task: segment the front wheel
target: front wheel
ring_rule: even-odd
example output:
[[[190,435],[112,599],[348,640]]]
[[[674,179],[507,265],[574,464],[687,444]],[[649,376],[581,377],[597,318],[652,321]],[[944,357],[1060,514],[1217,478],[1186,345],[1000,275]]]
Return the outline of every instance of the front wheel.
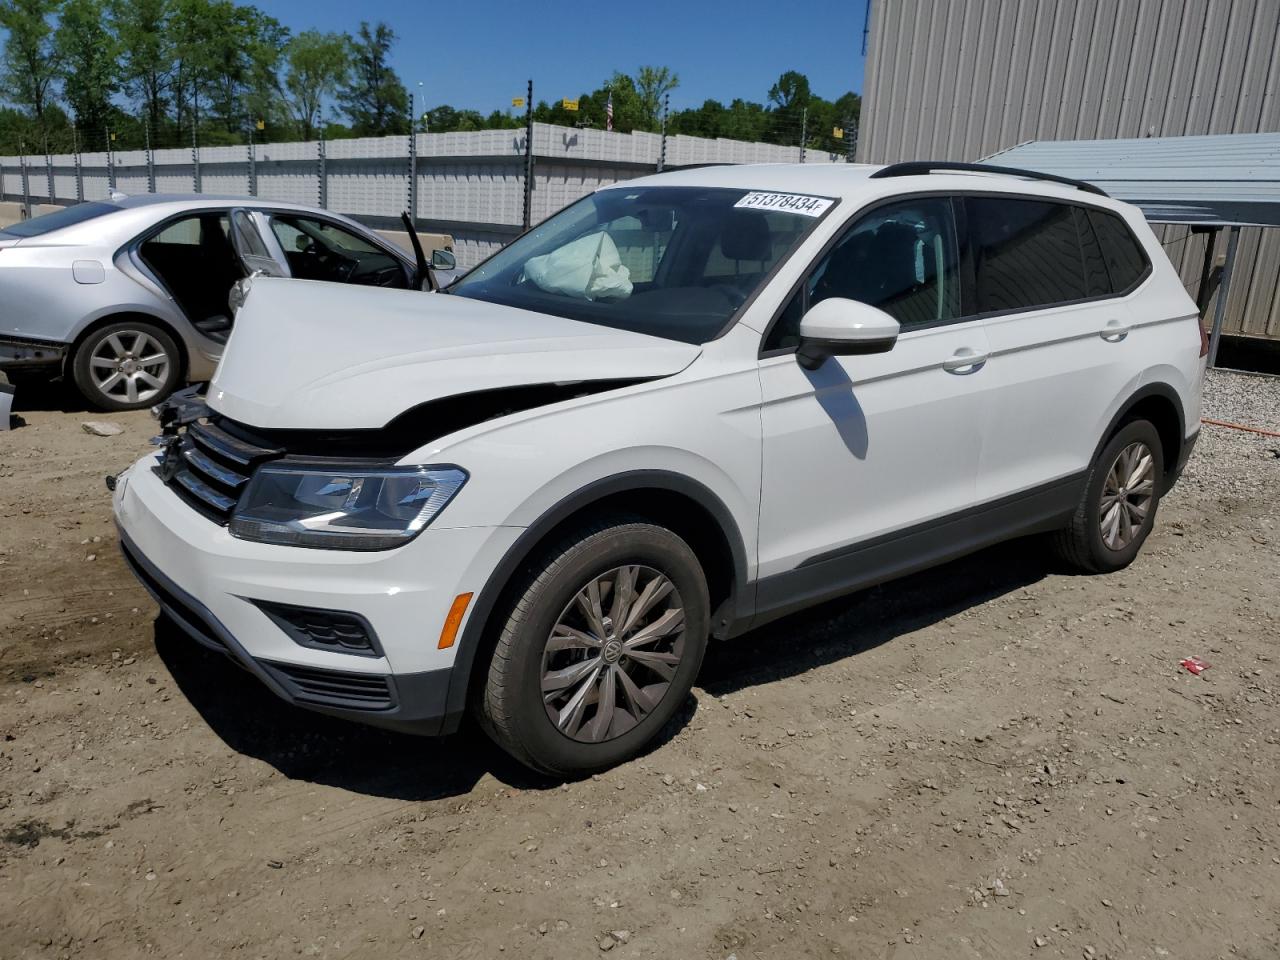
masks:
[[[528,766],[558,776],[581,776],[613,766],[638,754],[655,738],[687,697],[702,662],[709,630],[709,596],[703,571],[691,548],[672,531],[641,521],[618,520],[601,523],[566,539],[541,557],[501,629],[478,710],[481,723],[501,747]]]
[[[72,361],[72,374],[76,387],[88,402],[99,409],[121,411],[145,408],[161,401],[178,386],[181,369],[179,350],[172,336],[158,326],[144,321],[123,321],[104,326],[94,331],[80,344]]]
[[[1104,447],[1091,468],[1084,493],[1069,526],[1058,534],[1056,545],[1058,554],[1071,565],[1088,572],[1103,573],[1122,569],[1133,561],[1153,527],[1164,475],[1162,448],[1158,432],[1148,420],[1134,420],[1124,425]]]

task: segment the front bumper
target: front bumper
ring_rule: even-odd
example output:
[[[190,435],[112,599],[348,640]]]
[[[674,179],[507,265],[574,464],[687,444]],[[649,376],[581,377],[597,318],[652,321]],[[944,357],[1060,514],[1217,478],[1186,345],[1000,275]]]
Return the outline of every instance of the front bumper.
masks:
[[[372,725],[431,736],[455,730],[466,703],[460,692],[468,678],[453,675],[457,648],[438,650],[439,635],[453,599],[460,593],[478,593],[518,528],[429,528],[411,543],[395,550],[371,553],[281,547],[239,540],[186,504],[153,473],[154,458],[145,458],[116,480],[115,511],[122,549],[131,569],[175,623],[199,642],[234,659],[277,695],[294,705]],[[376,634],[378,650],[358,655],[303,645],[272,620],[259,604],[286,605],[351,613],[367,622]]]

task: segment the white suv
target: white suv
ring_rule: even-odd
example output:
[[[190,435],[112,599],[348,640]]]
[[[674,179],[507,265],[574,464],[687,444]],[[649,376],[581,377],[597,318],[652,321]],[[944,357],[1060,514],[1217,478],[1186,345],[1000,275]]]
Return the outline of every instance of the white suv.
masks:
[[[1113,571],[1133,561],[1197,437],[1205,348],[1196,308],[1139,212],[1087,185],[1021,172],[941,163],[881,167],[746,166],[697,169],[620,183],[586,197],[527,233],[440,295],[258,279],[205,396],[179,395],[162,408],[162,449],[117,478],[114,503],[125,556],[168,614],[198,640],[232,656],[282,698],[311,709],[401,730],[446,734],[471,710],[501,746],[528,765],[565,777],[605,768],[643,751],[689,694],[710,638],[728,639],[781,615],[1021,535],[1052,531],[1066,561],[1092,572]]]

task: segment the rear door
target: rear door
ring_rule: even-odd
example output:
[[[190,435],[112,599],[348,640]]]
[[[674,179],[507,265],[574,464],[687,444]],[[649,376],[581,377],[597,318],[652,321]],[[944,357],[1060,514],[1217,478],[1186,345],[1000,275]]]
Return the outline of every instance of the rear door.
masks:
[[[1026,496],[1027,520],[1037,510],[1049,513],[1074,505],[1080,479],[1089,464],[1116,398],[1135,388],[1144,365],[1130,331],[1133,321],[1127,302],[1118,293],[1094,225],[1095,212],[1084,206],[1046,199],[1005,195],[966,196],[964,199],[974,256],[976,307],[985,318],[990,350],[991,421],[984,443],[979,478],[979,498],[988,501],[1016,495]]]
[[[235,208],[230,213],[232,243],[247,275],[259,273],[274,277],[291,277],[291,272],[287,261],[271,233],[268,218],[262,212],[245,208]]]

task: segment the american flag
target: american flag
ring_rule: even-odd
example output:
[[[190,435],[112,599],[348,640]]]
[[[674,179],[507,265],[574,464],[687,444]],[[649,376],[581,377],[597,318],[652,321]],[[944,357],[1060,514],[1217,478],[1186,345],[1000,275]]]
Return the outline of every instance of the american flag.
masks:
[[[606,109],[606,131],[612,131],[613,127],[613,104],[611,90],[607,98]]]

